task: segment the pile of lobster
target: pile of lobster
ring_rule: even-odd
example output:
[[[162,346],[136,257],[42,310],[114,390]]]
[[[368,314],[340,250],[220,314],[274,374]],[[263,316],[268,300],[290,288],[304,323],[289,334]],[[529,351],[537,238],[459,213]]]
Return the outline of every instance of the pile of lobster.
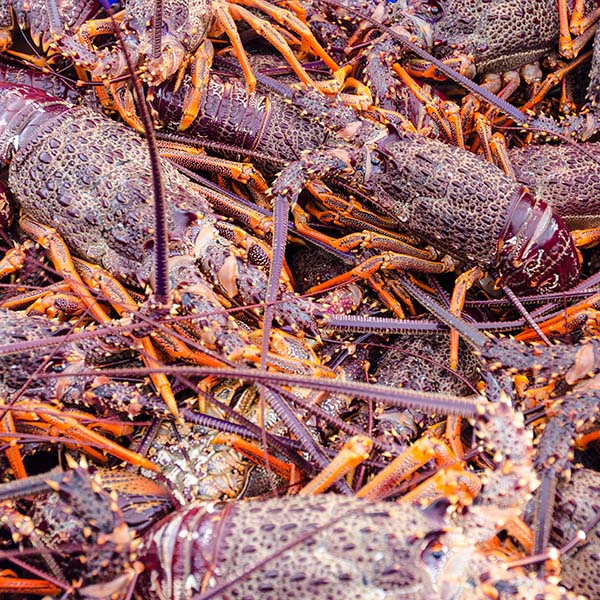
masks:
[[[559,599],[600,597],[600,473],[598,456],[600,341],[598,337],[600,209],[599,95],[600,87],[600,8],[582,0],[401,0],[368,4],[346,0],[125,0],[121,2],[0,0],[0,550],[0,593],[7,598],[156,599],[167,600],[322,598]]]

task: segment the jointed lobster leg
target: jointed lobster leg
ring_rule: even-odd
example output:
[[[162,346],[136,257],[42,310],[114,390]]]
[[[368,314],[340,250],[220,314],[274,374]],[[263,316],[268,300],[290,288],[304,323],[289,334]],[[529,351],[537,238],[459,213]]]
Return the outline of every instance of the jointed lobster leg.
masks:
[[[338,480],[367,459],[369,455],[373,445],[371,440],[364,436],[355,436],[346,442],[337,455],[327,467],[311,480],[306,486],[301,489],[298,495],[305,496],[315,495],[324,491]]]
[[[179,143],[160,141],[159,146],[161,156],[178,165],[191,169],[205,170],[232,179],[248,186],[250,190],[262,196],[267,192],[268,186],[262,174],[249,163],[236,162],[207,155],[203,150]]]
[[[576,0],[573,7],[571,16],[569,19],[567,0],[558,0],[559,25],[560,29],[559,44],[561,54],[567,58],[572,58],[576,56],[582,48],[594,34],[597,28],[597,22],[600,17],[600,9],[597,8],[584,17],[585,4],[584,0]],[[578,37],[573,39],[572,34]]]
[[[49,434],[56,435],[61,434],[69,440],[64,443],[80,446],[90,444],[106,451],[120,459],[153,471],[158,471],[156,465],[140,455],[125,448],[78,422],[85,418],[91,418],[88,414],[76,411],[68,411],[60,410],[52,406],[34,401],[20,401],[12,407],[8,407],[14,419],[19,422],[23,421],[38,429],[49,430]],[[10,428],[4,433],[10,433],[11,437],[6,438],[9,443],[13,443],[16,439],[16,427]],[[27,476],[16,472],[14,473],[20,478]],[[91,454],[103,458],[92,449]]]
[[[27,477],[27,473],[23,461],[21,453],[17,444],[17,437],[16,435],[11,439],[9,441],[9,445],[5,451],[6,457],[9,463],[15,477],[21,479]],[[10,411],[6,411],[0,422],[0,433],[16,434],[16,429],[13,416]]]
[[[70,253],[63,240],[54,229],[40,224],[24,216],[20,219],[20,224],[24,231],[33,237],[43,246],[49,249],[51,257],[58,271],[62,273],[74,292],[79,296],[95,319],[101,323],[110,323],[111,319],[90,292],[88,286],[83,282],[74,265]],[[153,373],[151,377],[157,389],[165,401],[173,415],[177,415],[177,405],[168,380],[163,373]],[[143,358],[147,365],[151,369],[159,367],[160,363],[149,338],[144,338],[141,342],[144,349]],[[137,311],[137,305],[126,292],[123,287],[119,285],[118,290],[123,292],[120,297],[121,309],[133,312]]]
[[[61,590],[53,584],[41,579],[34,579],[17,577],[16,573],[7,569],[0,571],[0,593],[13,594],[30,594],[38,596],[54,596],[59,594]]]

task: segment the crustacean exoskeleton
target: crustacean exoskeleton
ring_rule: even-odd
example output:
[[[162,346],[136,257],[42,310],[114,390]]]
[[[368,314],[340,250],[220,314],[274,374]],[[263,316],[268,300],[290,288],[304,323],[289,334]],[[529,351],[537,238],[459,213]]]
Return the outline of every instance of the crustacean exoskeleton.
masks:
[[[0,31],[3,37],[0,51],[9,46],[14,19],[24,28],[29,26],[36,42],[41,35],[44,48],[49,44],[61,54],[71,59],[77,66],[109,84],[115,107],[129,124],[143,132],[143,126],[136,113],[132,93],[119,81],[128,71],[128,64],[122,47],[117,43],[108,48],[94,46],[93,39],[121,30],[130,63],[140,70],[140,77],[150,85],[158,85],[172,76],[183,73],[190,64],[194,83],[192,92],[186,100],[186,114],[180,125],[184,129],[198,112],[197,101],[213,59],[214,49],[207,36],[226,33],[242,66],[250,89],[255,87],[255,79],[234,20],[242,20],[276,47],[285,57],[300,79],[310,85],[317,86],[290,48],[287,29],[301,38],[303,48],[310,50],[334,70],[338,67],[316,40],[305,23],[291,11],[262,0],[232,2],[228,0],[163,0],[159,3],[143,0],[127,0],[118,14],[96,19],[89,18],[98,12],[99,3],[94,0],[77,3],[77,10],[64,1],[52,0],[31,4],[16,0],[4,0],[0,6]],[[265,14],[269,20],[260,17],[247,8],[255,9]],[[280,25],[273,25],[272,19]]]
[[[238,593],[250,598],[277,598],[290,591],[290,584],[315,598],[351,591],[358,599],[373,594],[386,599],[407,591],[415,598],[469,598],[492,592],[499,598],[532,598],[544,593],[553,598],[569,598],[569,593],[542,579],[508,571],[478,545],[519,514],[524,501],[538,485],[530,464],[533,452],[531,434],[505,398],[494,404],[479,397],[476,422],[478,433],[493,452],[498,468],[488,474],[480,495],[464,514],[446,515],[447,502],[434,504],[425,512],[408,504],[399,506],[331,495],[312,497],[304,496],[222,504],[196,503],[172,513],[136,540],[135,529],[119,525],[120,537],[116,539],[115,517],[120,517],[113,507],[104,537],[106,552],[118,550],[119,542],[132,550],[120,564],[113,562],[103,577],[118,599],[133,584],[140,597],[186,599],[198,594],[222,598]],[[0,499],[40,493],[46,484],[59,493],[64,489],[65,507],[69,506],[68,496],[75,492],[61,481],[83,476],[82,469],[35,479],[0,487]],[[84,597],[93,597],[98,587],[84,574],[79,593]],[[376,499],[380,484],[372,481],[358,495]],[[442,399],[433,394],[423,395],[428,400]],[[129,493],[122,485],[116,496]],[[306,379],[308,385],[319,385],[317,380]],[[98,533],[90,532],[90,544]]]

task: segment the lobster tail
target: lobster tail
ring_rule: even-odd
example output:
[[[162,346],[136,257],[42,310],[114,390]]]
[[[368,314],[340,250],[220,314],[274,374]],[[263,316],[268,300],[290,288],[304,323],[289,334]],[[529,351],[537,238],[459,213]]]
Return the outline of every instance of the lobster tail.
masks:
[[[562,220],[545,201],[533,198],[526,188],[522,188],[519,197],[513,204],[508,214],[507,223],[499,241],[498,268],[501,281],[517,293],[542,293],[569,289],[577,283],[580,273],[578,254],[568,229]]]

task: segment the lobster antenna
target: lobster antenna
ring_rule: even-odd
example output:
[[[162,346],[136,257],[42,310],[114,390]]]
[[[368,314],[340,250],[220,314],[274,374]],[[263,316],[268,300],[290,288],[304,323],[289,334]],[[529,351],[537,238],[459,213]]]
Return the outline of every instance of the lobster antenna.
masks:
[[[152,175],[155,219],[154,217],[155,241],[155,296],[159,304],[166,306],[168,302],[169,292],[168,261],[168,233],[166,217],[166,203],[164,195],[164,189],[157,143],[153,126],[143,92],[142,85],[136,73],[130,57],[119,25],[115,19],[108,0],[100,0],[113,24],[117,40],[123,51],[132,80],[134,88],[136,104],[145,134],[149,152]]]
[[[408,277],[401,277],[401,286],[431,313],[437,318],[448,326],[456,330],[465,340],[479,349],[486,345],[489,340],[489,338],[477,329],[451,313],[410,281]]]
[[[162,25],[163,21],[163,0],[155,0],[154,7],[154,14],[152,28],[153,26],[152,45],[152,58],[156,60],[160,58],[161,52]]]

